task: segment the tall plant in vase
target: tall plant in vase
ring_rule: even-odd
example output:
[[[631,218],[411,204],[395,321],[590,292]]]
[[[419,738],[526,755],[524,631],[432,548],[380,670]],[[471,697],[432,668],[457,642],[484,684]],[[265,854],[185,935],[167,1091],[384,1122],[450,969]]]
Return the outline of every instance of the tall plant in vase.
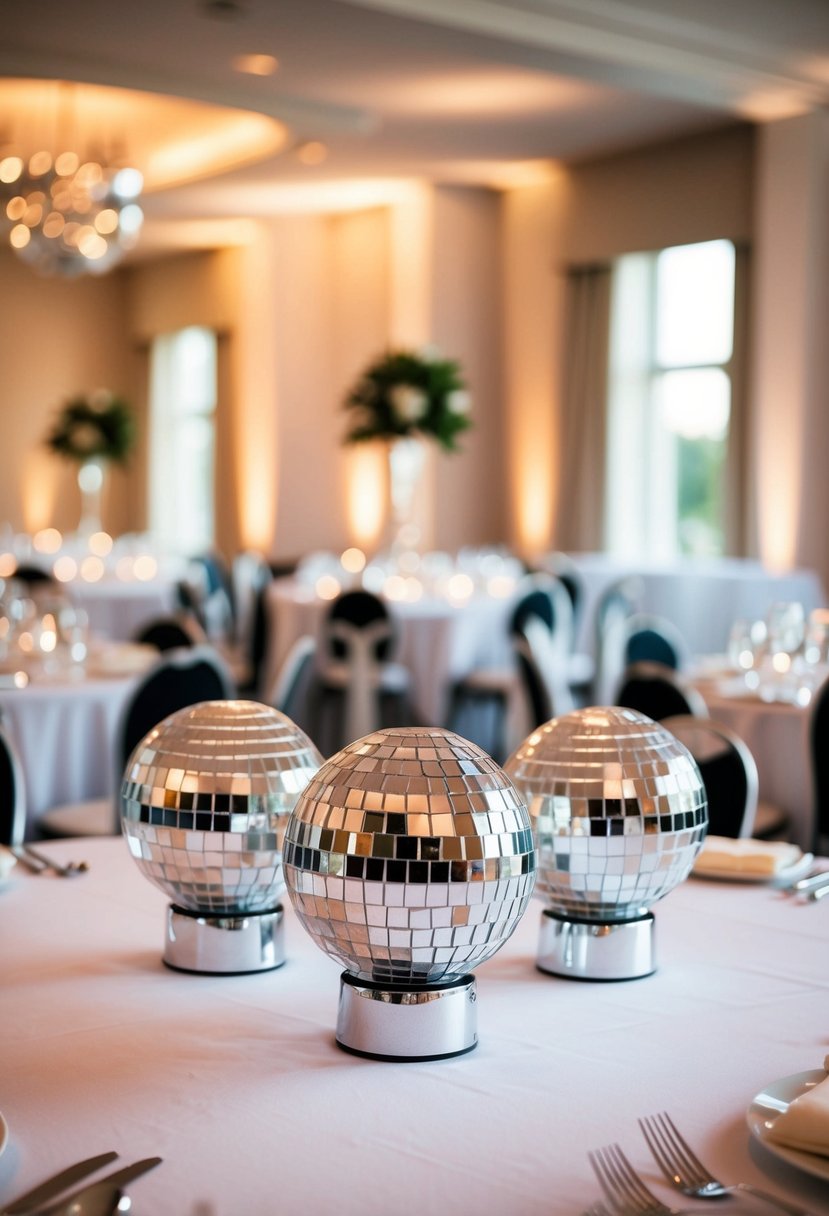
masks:
[[[457,361],[444,358],[433,351],[394,350],[384,354],[370,364],[347,394],[344,404],[349,414],[349,427],[344,442],[351,444],[382,440],[388,444],[390,496],[394,531],[392,551],[416,547],[418,537],[413,517],[418,486],[425,466],[425,441],[432,440],[449,453],[458,450],[457,437],[472,425],[470,417],[470,397]]]
[[[78,481],[82,502],[79,531],[87,535],[101,529],[101,498],[105,474],[110,463],[125,463],[135,441],[135,423],[132,411],[124,400],[107,390],[101,389],[87,396],[77,395],[66,402],[59,412],[45,440],[45,445],[53,452],[78,464]]]

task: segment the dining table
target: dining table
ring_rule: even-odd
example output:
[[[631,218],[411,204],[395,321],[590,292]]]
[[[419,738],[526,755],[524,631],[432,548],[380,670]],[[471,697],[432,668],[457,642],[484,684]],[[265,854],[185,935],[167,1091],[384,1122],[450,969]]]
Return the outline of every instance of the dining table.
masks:
[[[137,682],[158,656],[153,647],[129,643],[112,643],[104,640],[91,642],[85,661],[60,663],[50,667],[37,662],[26,665],[24,686],[16,687],[13,676],[7,676],[0,686],[0,718],[21,761],[27,809],[26,837],[36,837],[38,817],[53,807],[107,797],[115,790],[116,737],[122,712]]]
[[[71,878],[36,876],[16,865],[0,891],[0,1109],[8,1129],[0,1156],[0,1211],[9,1199],[75,1160],[113,1149],[123,1163],[158,1155],[164,1163],[129,1186],[135,1216],[559,1216],[581,1213],[601,1195],[587,1152],[617,1141],[652,1189],[674,1208],[705,1208],[671,1192],[650,1157],[636,1118],[667,1110],[700,1156],[725,1182],[754,1182],[814,1216],[829,1216],[829,1158],[773,1147],[754,1102],[762,1092],[786,1102],[811,1078],[821,1077],[829,1043],[829,899],[813,903],[768,883],[687,879],[655,906],[657,971],[647,978],[612,983],[578,982],[542,973],[534,966],[542,904],[534,898],[512,937],[477,973],[478,1045],[463,1057],[396,1064],[347,1054],[334,1044],[339,967],[314,946],[288,904],[285,917],[287,962],[277,970],[250,975],[210,976],[174,971],[161,962],[167,898],[139,872],[122,837],[44,844],[55,860],[87,860],[89,871]],[[771,1213],[773,1209],[741,1196],[710,1210]]]

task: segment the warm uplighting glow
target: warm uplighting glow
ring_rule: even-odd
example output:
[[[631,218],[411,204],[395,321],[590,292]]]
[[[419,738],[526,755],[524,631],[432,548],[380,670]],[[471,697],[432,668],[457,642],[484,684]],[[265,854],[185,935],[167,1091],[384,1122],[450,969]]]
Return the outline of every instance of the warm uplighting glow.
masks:
[[[269,54],[257,53],[237,54],[232,60],[232,67],[240,73],[263,77],[271,76],[277,71],[279,64],[275,57]]]
[[[60,548],[63,540],[62,535],[59,530],[49,527],[38,531],[33,538],[33,547],[38,553],[49,554],[56,553]]]
[[[113,547],[113,538],[107,533],[103,531],[93,533],[89,538],[88,545],[90,552],[100,557],[105,557],[110,553]]]
[[[103,578],[105,571],[104,563],[97,556],[88,556],[81,561],[80,566],[80,575],[83,580],[89,582],[96,582]]]
[[[303,164],[307,166],[313,166],[322,163],[327,159],[328,153],[328,149],[326,145],[318,141],[308,141],[298,146],[296,153],[297,159]]]
[[[354,547],[350,547],[343,552],[340,560],[343,567],[347,572],[355,574],[359,573],[365,568],[366,562],[366,557],[364,553],[361,549]]]
[[[334,600],[340,593],[341,589],[341,585],[337,579],[331,575],[323,575],[315,582],[315,590],[316,594],[320,599],[327,600]]]
[[[11,552],[0,553],[0,578],[8,578],[12,576],[17,568],[17,560]]]
[[[795,87],[764,90],[746,94],[737,103],[736,110],[740,116],[750,121],[759,123],[779,121],[808,113],[813,109],[814,101],[808,90]]]
[[[348,531],[363,551],[376,548],[382,532],[385,514],[385,490],[386,466],[382,450],[374,450],[371,445],[359,445],[345,452],[346,466],[346,495]]]
[[[447,592],[449,599],[455,602],[462,602],[470,598],[474,591],[474,583],[471,577],[465,573],[458,573],[451,576],[447,584]]]
[[[54,577],[60,582],[70,582],[77,576],[78,570],[77,562],[71,557],[64,555],[56,560],[53,570]]]
[[[133,573],[135,578],[139,581],[150,581],[156,576],[158,568],[158,564],[155,558],[150,555],[140,555],[135,560],[133,564]]]

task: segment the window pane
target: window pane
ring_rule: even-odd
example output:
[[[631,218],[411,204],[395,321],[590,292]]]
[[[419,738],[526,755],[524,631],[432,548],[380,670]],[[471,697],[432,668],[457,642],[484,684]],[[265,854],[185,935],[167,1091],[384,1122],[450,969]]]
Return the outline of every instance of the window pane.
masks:
[[[716,440],[723,440],[727,433],[730,413],[730,380],[726,373],[716,368],[697,369],[667,372],[657,376],[654,385],[657,396],[658,413],[662,423],[668,430],[687,438],[706,437]]]
[[[657,278],[656,363],[664,367],[727,362],[731,355],[733,340],[733,299],[735,251],[732,242],[719,240],[664,250],[657,256]]]

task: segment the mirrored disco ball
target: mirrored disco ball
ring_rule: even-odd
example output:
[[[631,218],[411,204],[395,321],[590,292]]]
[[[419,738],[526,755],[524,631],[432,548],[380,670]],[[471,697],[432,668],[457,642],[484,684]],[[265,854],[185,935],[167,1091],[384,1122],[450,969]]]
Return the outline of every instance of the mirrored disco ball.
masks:
[[[237,700],[202,702],[173,713],[150,731],[135,749],[126,766],[121,788],[122,828],[130,850],[143,874],[185,911],[219,914],[253,913],[275,909],[284,891],[282,840],[287,819],[299,795],[324,760],[312,742],[289,718],[263,703]]]
[[[538,877],[536,892],[559,914],[604,922],[627,920],[640,916],[687,876],[707,831],[707,801],[700,772],[690,752],[666,729],[637,711],[615,707],[581,709],[550,721],[530,735],[506,762],[505,769],[529,807],[537,851]]]
[[[533,891],[535,862],[529,818],[524,804],[504,772],[485,752],[459,736],[441,729],[409,728],[378,731],[353,743],[332,757],[309,783],[290,818],[285,839],[285,869],[289,895],[302,923],[320,947],[359,979],[431,985],[462,976],[493,955],[513,932]]]

